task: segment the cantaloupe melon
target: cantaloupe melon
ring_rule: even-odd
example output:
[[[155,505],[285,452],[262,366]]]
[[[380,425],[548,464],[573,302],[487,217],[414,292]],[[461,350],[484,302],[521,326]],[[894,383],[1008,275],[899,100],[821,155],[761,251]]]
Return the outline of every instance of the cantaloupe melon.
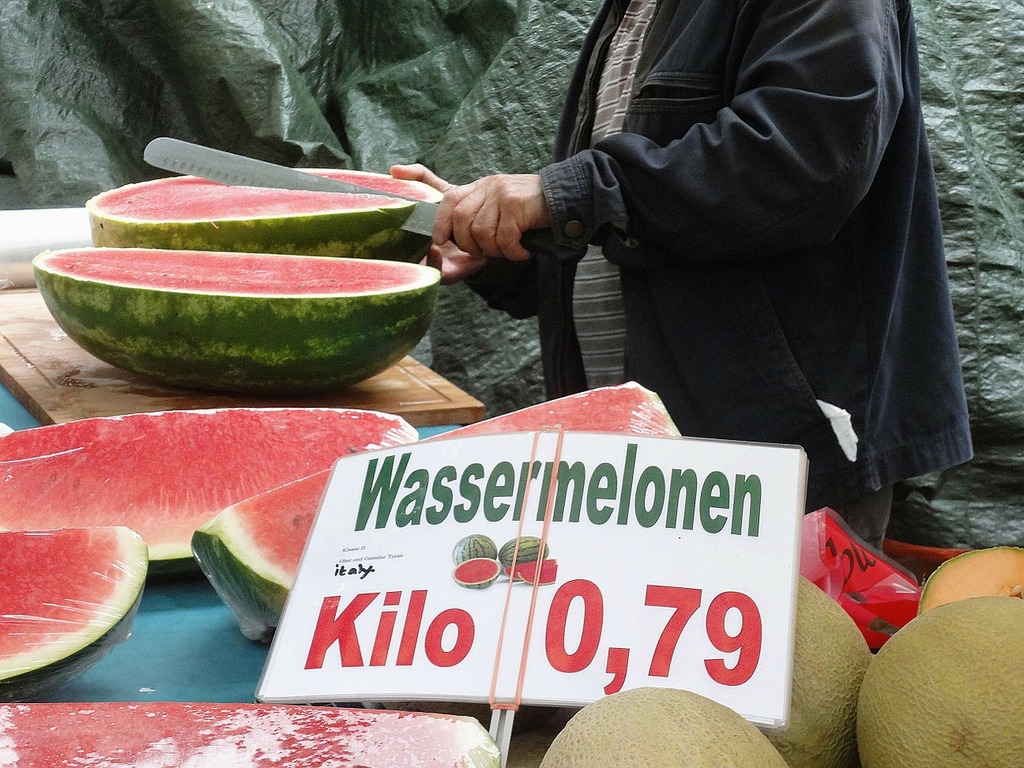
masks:
[[[791,713],[787,728],[782,733],[770,733],[769,738],[791,768],[858,768],[856,737],[856,709],[860,685],[872,658],[867,642],[852,618],[837,602],[809,580],[801,577],[798,592]]]
[[[925,611],[902,628],[879,650],[864,676],[858,703],[857,734],[862,768],[1020,768],[1024,763],[1024,601],[988,596],[962,599]]]
[[[1000,596],[1024,599],[1024,547],[998,546],[989,548],[971,550],[947,560],[932,572],[925,582],[919,604],[919,613],[950,602],[970,597],[985,596]]]
[[[704,696],[681,689],[642,687],[623,691],[604,697],[580,709],[553,740],[539,768],[707,768],[785,768],[785,762],[764,734],[733,710]]]

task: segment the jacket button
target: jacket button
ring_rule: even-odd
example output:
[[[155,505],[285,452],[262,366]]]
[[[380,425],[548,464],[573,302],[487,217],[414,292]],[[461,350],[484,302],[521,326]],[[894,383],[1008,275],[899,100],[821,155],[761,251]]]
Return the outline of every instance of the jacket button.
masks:
[[[584,227],[583,223],[577,220],[570,220],[565,225],[564,232],[569,238],[578,239],[584,234]]]

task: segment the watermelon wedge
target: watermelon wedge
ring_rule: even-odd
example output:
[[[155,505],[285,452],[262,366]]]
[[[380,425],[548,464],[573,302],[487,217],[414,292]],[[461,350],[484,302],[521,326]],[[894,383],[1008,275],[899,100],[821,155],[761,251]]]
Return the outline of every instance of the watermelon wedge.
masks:
[[[550,585],[555,583],[557,579],[557,560],[549,557],[542,560],[534,560],[516,564],[514,568],[510,567],[505,569],[506,574],[515,581],[520,581],[532,584],[545,585]]]
[[[430,238],[400,229],[411,212],[413,203],[388,196],[327,193],[225,185],[192,176],[179,176],[127,185],[97,195],[86,202],[94,244],[100,246],[281,253],[339,257],[386,259],[418,263],[426,253]],[[442,194],[426,184],[396,179],[388,175],[346,170],[313,169],[309,172],[422,201],[438,201]]]
[[[440,272],[430,267],[388,261],[150,249],[80,248],[41,252],[33,261],[35,278],[48,310],[70,338],[99,359],[164,385],[219,391],[273,394],[301,394],[339,388],[373,376],[408,354],[426,332],[435,308]]]
[[[119,526],[24,532],[0,532],[0,701],[25,701],[64,684],[91,667],[128,636],[143,591],[148,565],[147,548],[141,537],[129,528]]]
[[[680,433],[657,394],[635,382],[627,382],[621,385],[598,388],[534,405],[458,428],[433,438],[438,439],[524,430],[557,429],[642,435],[679,437]]]
[[[330,467],[339,456],[372,448],[406,444],[419,438],[417,432],[399,416],[354,409],[308,408],[226,408],[172,411],[92,418],[12,432],[0,440],[0,529],[19,530],[122,525],[135,529],[150,546],[150,572],[164,574],[196,569],[189,542],[195,529],[223,508],[261,492]]]
[[[269,490],[229,506],[198,527],[192,535],[191,544],[194,557],[220,597],[231,611],[243,635],[250,640],[269,642],[278,623],[310,530],[331,471],[324,470],[315,474]]]
[[[201,568],[235,616],[242,632],[250,639],[269,641],[280,617],[286,597],[293,584],[301,553],[330,476],[326,469],[279,488],[274,488],[225,508],[196,530],[191,545]],[[583,429],[641,435],[680,436],[657,394],[632,382],[620,386],[601,388],[515,411],[438,435],[430,440],[479,434],[548,428]]]
[[[498,768],[501,762],[498,747],[476,719],[457,716],[294,705],[171,703],[105,703],[0,704],[0,766],[15,768],[221,768],[405,768],[433,765],[439,768]]]

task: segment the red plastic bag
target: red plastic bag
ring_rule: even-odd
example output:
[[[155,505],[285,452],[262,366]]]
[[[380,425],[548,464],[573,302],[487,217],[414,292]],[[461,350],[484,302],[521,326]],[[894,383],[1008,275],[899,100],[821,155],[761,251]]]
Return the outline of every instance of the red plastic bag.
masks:
[[[804,516],[803,525],[800,572],[839,603],[854,620],[872,649],[877,650],[900,628],[916,616],[922,589],[912,573],[858,537],[833,509],[827,507]]]

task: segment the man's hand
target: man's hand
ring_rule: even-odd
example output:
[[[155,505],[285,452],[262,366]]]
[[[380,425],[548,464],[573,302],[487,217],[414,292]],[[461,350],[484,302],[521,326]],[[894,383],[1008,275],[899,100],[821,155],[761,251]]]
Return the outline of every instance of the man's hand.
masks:
[[[418,180],[428,184],[444,193],[435,223],[433,237],[435,249],[451,242],[457,243],[459,253],[477,260],[489,257],[503,257],[512,260],[526,260],[532,255],[519,243],[525,231],[552,226],[550,214],[541,189],[540,176],[532,174],[502,174],[485,177],[467,185],[455,186],[443,180],[423,165],[393,166],[391,173],[398,178]]]
[[[452,240],[439,243],[433,242],[427,254],[426,264],[441,271],[441,283],[452,284],[463,280],[480,271],[487,262],[487,258],[482,256],[474,256],[462,250]],[[419,164],[397,165],[390,168],[392,176],[397,178],[421,181],[443,192],[456,187],[440,178],[429,169]]]
[[[528,260],[531,255],[520,243],[523,232],[551,226],[550,214],[542,192],[540,176],[532,174],[501,174],[485,177],[466,185],[447,188],[439,209],[434,231],[434,244],[453,239],[463,251],[478,257],[502,257],[517,261]]]

